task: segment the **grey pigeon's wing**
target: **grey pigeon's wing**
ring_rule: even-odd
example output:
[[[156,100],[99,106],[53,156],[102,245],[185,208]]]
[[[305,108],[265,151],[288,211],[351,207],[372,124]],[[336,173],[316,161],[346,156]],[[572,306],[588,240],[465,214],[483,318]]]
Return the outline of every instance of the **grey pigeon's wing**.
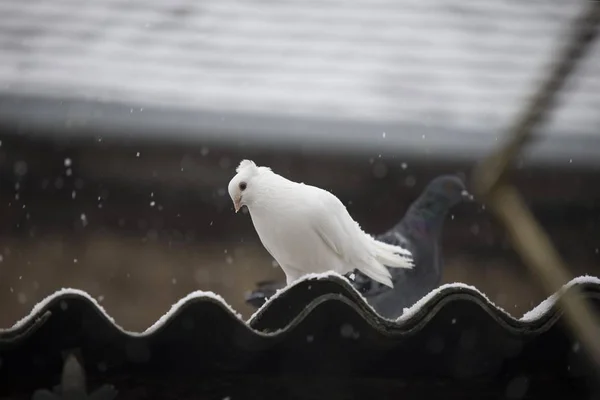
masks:
[[[411,269],[388,268],[392,276],[395,288],[391,289],[372,281],[368,282],[368,278],[361,276],[355,287],[361,291],[368,301],[379,313],[388,318],[396,318],[402,315],[404,308],[412,305],[432,290],[439,286],[442,276],[443,261],[441,255],[440,233],[444,215],[442,214],[438,221],[432,220],[425,220],[418,209],[411,207],[401,221],[391,229],[376,238],[387,243],[399,245],[408,249],[412,253],[415,267]]]
[[[274,295],[278,289],[285,287],[285,283],[278,281],[262,281],[256,283],[256,289],[246,294],[245,301],[249,304],[257,308],[258,308],[264,304],[266,300]]]

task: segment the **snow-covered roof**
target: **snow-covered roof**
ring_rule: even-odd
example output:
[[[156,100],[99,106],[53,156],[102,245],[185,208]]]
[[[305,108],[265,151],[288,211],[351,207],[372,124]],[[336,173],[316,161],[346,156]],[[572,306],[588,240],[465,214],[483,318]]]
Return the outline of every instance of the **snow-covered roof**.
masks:
[[[495,397],[520,398],[547,398],[549,393],[579,394],[574,398],[591,398],[589,383],[595,379],[585,348],[564,329],[564,316],[554,307],[536,311],[530,318],[519,320],[507,315],[473,287],[457,283],[441,286],[405,312],[406,316],[394,321],[378,318],[359,295],[339,274],[314,274],[293,284],[264,306],[265,313],[248,322],[241,321],[219,296],[208,292],[195,292],[179,301],[158,321],[142,333],[126,331],[117,325],[93,298],[79,290],[63,289],[36,305],[30,315],[8,330],[0,330],[0,350],[2,369],[0,390],[4,398],[30,398],[32,393],[59,381],[60,368],[72,388],[84,386],[85,378],[102,387],[93,393],[118,394],[119,398],[139,397],[139,393],[152,393],[158,398],[176,397],[180,399],[195,398],[245,398],[250,392],[269,399],[268,393],[283,393],[289,388],[301,398],[337,398],[336,393],[376,393],[391,398],[402,398],[418,392],[429,398],[466,397],[470,398]],[[597,305],[600,280],[586,276],[573,279],[562,290],[578,285],[587,300]],[[51,397],[51,391],[46,390],[33,398]],[[332,376],[336,383],[331,390],[320,390],[331,386]],[[315,383],[304,388],[307,378]],[[55,386],[54,393],[59,395],[61,386]],[[381,381],[373,385],[374,375]],[[289,380],[298,375],[302,381]],[[253,379],[265,375],[268,379]]]
[[[380,123],[407,130],[387,132],[387,136],[416,147],[424,135],[420,132],[413,138],[406,127],[438,127],[464,134],[486,135],[486,141],[492,142],[523,104],[554,55],[574,17],[582,10],[587,0],[543,0],[525,1],[503,0],[360,0],[345,2],[339,0],[266,2],[255,0],[224,0],[212,2],[137,0],[97,0],[89,3],[75,0],[5,0],[0,3],[0,51],[0,94],[90,99],[136,105],[130,113],[143,114],[144,107],[167,106],[198,112],[211,112],[224,118],[237,112],[251,115]],[[581,64],[547,133],[557,135],[598,137],[600,122],[600,45],[595,44],[591,55]],[[426,137],[433,153],[437,144],[451,152],[451,139]],[[362,132],[349,132],[371,141],[384,133],[363,128]],[[284,122],[276,135],[294,135],[295,130]],[[581,152],[590,147],[588,142],[576,148]],[[467,152],[470,140],[459,140]]]
[[[449,297],[458,294],[466,294],[472,301],[480,301],[481,306],[487,308],[497,315],[515,322],[525,324],[539,322],[550,313],[559,297],[563,292],[576,285],[600,285],[600,279],[593,276],[582,276],[575,278],[564,285],[561,290],[548,298],[518,319],[493,303],[475,287],[458,282],[442,285],[429,293],[410,307],[405,309],[403,315],[395,320],[386,319],[380,315],[370,306],[362,295],[339,274],[331,272],[318,274],[309,274],[298,280],[288,287],[281,289],[260,308],[257,312],[244,322],[239,314],[220,296],[211,292],[198,291],[193,292],[181,299],[172,306],[168,312],[142,333],[128,331],[119,326],[116,321],[112,318],[92,296],[78,289],[62,289],[47,297],[35,305],[29,314],[17,322],[10,329],[0,329],[0,338],[3,333],[17,331],[41,316],[44,310],[53,302],[66,296],[72,296],[83,297],[99,311],[107,321],[126,334],[137,336],[143,336],[150,335],[159,330],[177,315],[178,310],[195,301],[211,301],[217,303],[233,318],[251,327],[256,319],[275,302],[281,301],[281,296],[295,287],[302,284],[332,279],[340,285],[345,287],[354,296],[356,302],[361,302],[363,310],[375,316],[380,321],[396,324],[400,327],[422,318],[417,315],[425,308],[434,314],[438,311],[432,306],[437,298]],[[281,326],[279,331],[290,328],[289,326]],[[311,284],[306,288],[311,291]],[[360,317],[367,317],[364,313]]]

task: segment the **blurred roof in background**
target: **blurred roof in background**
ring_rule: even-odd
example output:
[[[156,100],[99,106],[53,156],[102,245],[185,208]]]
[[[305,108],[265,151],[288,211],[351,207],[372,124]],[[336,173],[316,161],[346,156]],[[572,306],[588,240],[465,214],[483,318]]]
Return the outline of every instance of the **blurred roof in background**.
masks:
[[[217,2],[124,0],[99,0],[92,2],[73,0],[5,0],[0,3],[0,51],[0,119],[26,126],[40,125],[79,134],[82,127],[120,134],[127,129],[151,136],[207,140],[248,141],[272,145],[341,146],[348,150],[404,152],[419,155],[454,157],[477,157],[490,148],[532,91],[564,39],[570,23],[588,0],[488,0],[383,0],[257,1],[221,0]],[[536,151],[538,161],[596,163],[600,149],[600,45],[596,44],[593,51],[574,75],[545,134],[552,135]]]

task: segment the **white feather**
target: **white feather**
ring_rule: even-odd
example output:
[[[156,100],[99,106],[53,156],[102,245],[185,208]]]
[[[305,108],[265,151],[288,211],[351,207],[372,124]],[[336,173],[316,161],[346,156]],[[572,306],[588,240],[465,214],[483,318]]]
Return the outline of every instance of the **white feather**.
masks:
[[[288,284],[308,273],[318,273],[333,271],[342,274],[358,270],[373,279],[389,287],[393,287],[390,273],[384,265],[391,267],[413,268],[411,252],[403,248],[378,241],[363,231],[357,222],[353,220],[346,208],[337,197],[325,190],[289,180],[264,167],[258,167],[252,161],[243,160],[236,171],[248,184],[248,192],[244,192],[245,198],[250,199],[246,203],[258,236],[266,249],[279,264],[285,273]],[[243,179],[236,175],[230,183],[230,196],[235,197],[231,191],[235,190],[237,181]]]

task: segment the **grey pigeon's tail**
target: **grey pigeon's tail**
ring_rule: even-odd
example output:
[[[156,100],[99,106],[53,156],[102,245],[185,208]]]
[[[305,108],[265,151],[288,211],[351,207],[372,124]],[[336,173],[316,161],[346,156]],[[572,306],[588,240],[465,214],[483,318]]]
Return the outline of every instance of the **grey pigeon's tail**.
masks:
[[[443,270],[443,260],[440,239],[444,221],[449,209],[462,202],[469,202],[474,201],[466,192],[463,178],[453,175],[443,175],[437,177],[430,182],[419,198],[415,200],[402,220],[386,233],[377,236],[376,238],[391,245],[396,245],[410,250],[415,267],[411,269],[389,268],[394,286],[393,290],[377,285],[360,271],[354,276],[353,284],[367,299],[370,305],[374,307],[379,313],[387,318],[396,318],[402,315],[404,308],[412,305],[440,284]]]

